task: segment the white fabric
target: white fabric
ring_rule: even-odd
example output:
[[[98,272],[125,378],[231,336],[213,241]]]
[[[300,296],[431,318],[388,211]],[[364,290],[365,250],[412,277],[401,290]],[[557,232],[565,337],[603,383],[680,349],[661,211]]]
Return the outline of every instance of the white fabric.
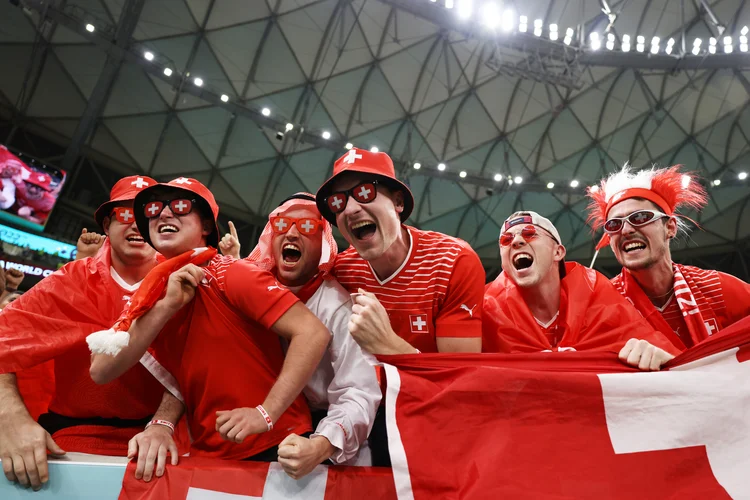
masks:
[[[319,365],[303,391],[312,409],[328,409],[328,415],[319,424],[313,435],[325,436],[338,451],[331,458],[336,464],[371,465],[366,440],[372,427],[381,398],[381,393],[374,368],[375,358],[368,353],[364,353],[350,334],[348,328],[352,304],[350,296],[336,280],[325,280],[306,305],[332,333],[332,340]],[[361,457],[357,455],[359,449],[364,445]]]
[[[2,178],[2,199],[0,199],[0,209],[6,210],[10,208],[15,202],[15,191],[16,187],[12,180],[8,178]]]

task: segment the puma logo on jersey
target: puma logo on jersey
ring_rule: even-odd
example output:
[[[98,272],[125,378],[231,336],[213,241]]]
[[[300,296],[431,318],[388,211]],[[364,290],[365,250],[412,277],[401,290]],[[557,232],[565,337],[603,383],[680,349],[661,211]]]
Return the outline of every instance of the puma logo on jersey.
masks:
[[[466,310],[473,319],[473,309],[476,308],[476,303],[471,309],[466,306],[465,304],[461,304],[460,309]]]
[[[268,286],[267,289],[269,291],[271,291],[275,289],[281,290],[283,291],[284,289],[280,286],[278,284],[276,285]]]

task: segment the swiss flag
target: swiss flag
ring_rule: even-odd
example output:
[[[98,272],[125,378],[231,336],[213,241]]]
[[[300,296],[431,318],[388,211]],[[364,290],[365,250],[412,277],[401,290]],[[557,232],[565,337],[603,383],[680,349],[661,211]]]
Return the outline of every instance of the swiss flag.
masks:
[[[750,464],[750,317],[679,355],[671,364],[669,371],[641,373],[622,365],[612,353],[567,353],[456,355],[426,354],[384,357],[387,381],[386,418],[394,478],[399,499],[486,498],[581,499],[750,498],[750,483],[746,479]]]
[[[386,500],[395,500],[396,496],[391,469],[366,467],[334,467],[318,466],[312,473],[300,480],[295,480],[286,475],[278,463],[245,462],[183,457],[178,466],[168,465],[164,476],[148,482],[134,479],[135,461],[128,464],[119,500],[246,500],[253,499],[276,500],[316,500],[363,499],[374,498]]]

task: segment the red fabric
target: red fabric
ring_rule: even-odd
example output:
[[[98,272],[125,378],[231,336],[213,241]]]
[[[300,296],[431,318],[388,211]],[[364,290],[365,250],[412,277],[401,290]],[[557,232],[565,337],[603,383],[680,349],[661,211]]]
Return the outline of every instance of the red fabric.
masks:
[[[186,405],[192,440],[191,455],[217,458],[240,459],[249,457],[276,445],[292,432],[300,434],[312,430],[309,411],[301,394],[276,423],[272,431],[247,437],[240,445],[223,440],[215,429],[216,411],[255,406],[262,403],[278,377],[283,363],[283,354],[279,337],[268,329],[298,300],[292,293],[279,285],[271,274],[261,270],[249,262],[217,255],[205,269],[207,283],[200,286],[194,300],[169,322],[149,349],[156,359],[176,380]]]
[[[651,302],[627,269],[611,280],[618,291],[628,299],[653,327],[662,332],[678,350],[682,350],[704,340],[719,331],[750,315],[750,285],[730,275],[716,271],[677,264],[673,264],[674,268],[680,272],[698,309],[701,320],[697,326],[694,321],[689,324],[684,319],[682,310],[677,303],[677,297],[683,298],[683,303],[690,305],[691,297],[683,295],[672,297],[663,311],[659,311]],[[676,281],[675,291],[685,287]]]
[[[562,279],[559,316],[556,322],[558,327],[565,330],[557,346],[551,345],[548,336],[534,318],[515,284],[503,273],[487,287],[484,298],[483,325],[483,352],[512,353],[573,350],[592,350],[618,352],[631,337],[645,340],[672,353],[678,352],[664,336],[653,328],[627,301],[623,299],[603,275],[576,263],[566,263],[566,276]]]
[[[89,333],[110,327],[122,310],[131,293],[119,286],[111,276],[109,242],[105,240],[105,249],[94,257],[72,262],[43,280],[4,309],[0,315],[0,373],[17,373],[23,381],[21,388],[27,401],[39,401],[51,396],[50,410],[69,417],[83,418],[92,417],[143,419],[153,414],[161,400],[163,390],[155,379],[140,365],[135,366],[118,379],[106,385],[96,385],[89,376],[90,356],[84,340]],[[54,385],[44,377],[36,383],[26,377],[24,371],[54,359]],[[110,449],[99,449],[82,436],[77,442],[69,444],[67,450],[106,454]],[[54,387],[54,394],[42,392],[44,387]],[[25,388],[36,386],[37,391],[30,393]],[[142,428],[130,429],[131,437]]]
[[[743,498],[750,493],[744,475],[749,459],[743,446],[747,422],[741,416],[750,398],[747,384],[726,382],[745,379],[749,369],[746,352],[750,344],[750,319],[682,354],[671,363],[675,373],[600,374],[632,371],[607,352],[519,354],[380,356],[381,360],[398,368],[386,366],[388,376],[387,421],[395,484],[403,498],[426,499],[441,498],[628,499],[729,498],[727,476],[734,477],[735,498]],[[662,444],[658,433],[666,431],[669,444]],[[630,422],[623,435],[622,420]],[[658,386],[649,393],[649,384]],[[706,359],[687,367],[689,362]]]
[[[167,465],[165,476],[149,482],[134,479],[136,463],[131,461],[126,470],[119,500],[187,500],[191,488],[243,496],[238,498],[262,498],[266,500],[285,500],[295,493],[294,498],[301,498],[299,491],[309,481],[303,480],[298,482],[286,477],[277,464],[249,462],[234,462],[191,457],[181,458],[178,466]],[[384,468],[338,466],[328,467],[325,482],[314,487],[308,486],[306,498],[318,498],[328,500],[370,499],[395,500],[396,496],[391,470]],[[286,488],[280,492],[276,484]]]
[[[396,274],[383,282],[379,280],[368,263],[358,255],[352,246],[338,256],[333,271],[336,278],[349,292],[354,293],[360,288],[375,294],[387,311],[394,331],[421,352],[437,352],[436,337],[454,337],[473,338],[481,336],[482,299],[484,291],[484,272],[480,261],[475,252],[463,241],[437,232],[423,231],[407,226],[411,239],[410,253],[405,264]]]
[[[49,405],[55,392],[54,359],[32,367],[28,369],[22,370],[16,374],[16,380],[18,389],[31,416],[36,421],[41,414],[48,412]]]
[[[142,190],[158,183],[154,179],[144,176],[128,176],[121,179],[111,188],[109,200],[98,207],[95,213],[94,217],[97,223],[101,226],[104,218],[108,216],[111,212],[113,205],[117,202],[134,200],[135,196]],[[129,221],[134,222],[134,218]]]

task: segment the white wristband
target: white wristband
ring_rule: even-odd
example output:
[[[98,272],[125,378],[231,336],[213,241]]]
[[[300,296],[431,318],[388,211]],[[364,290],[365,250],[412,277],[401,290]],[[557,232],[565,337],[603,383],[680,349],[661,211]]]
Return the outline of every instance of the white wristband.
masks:
[[[157,419],[153,419],[146,425],[145,429],[148,429],[150,426],[155,425],[161,425],[169,428],[174,434],[175,428],[175,427],[173,423],[167,420]]]
[[[263,407],[262,405],[258,405],[256,408],[260,413],[264,419],[267,425],[267,430],[269,431],[273,429],[273,424],[272,420],[270,416]]]

